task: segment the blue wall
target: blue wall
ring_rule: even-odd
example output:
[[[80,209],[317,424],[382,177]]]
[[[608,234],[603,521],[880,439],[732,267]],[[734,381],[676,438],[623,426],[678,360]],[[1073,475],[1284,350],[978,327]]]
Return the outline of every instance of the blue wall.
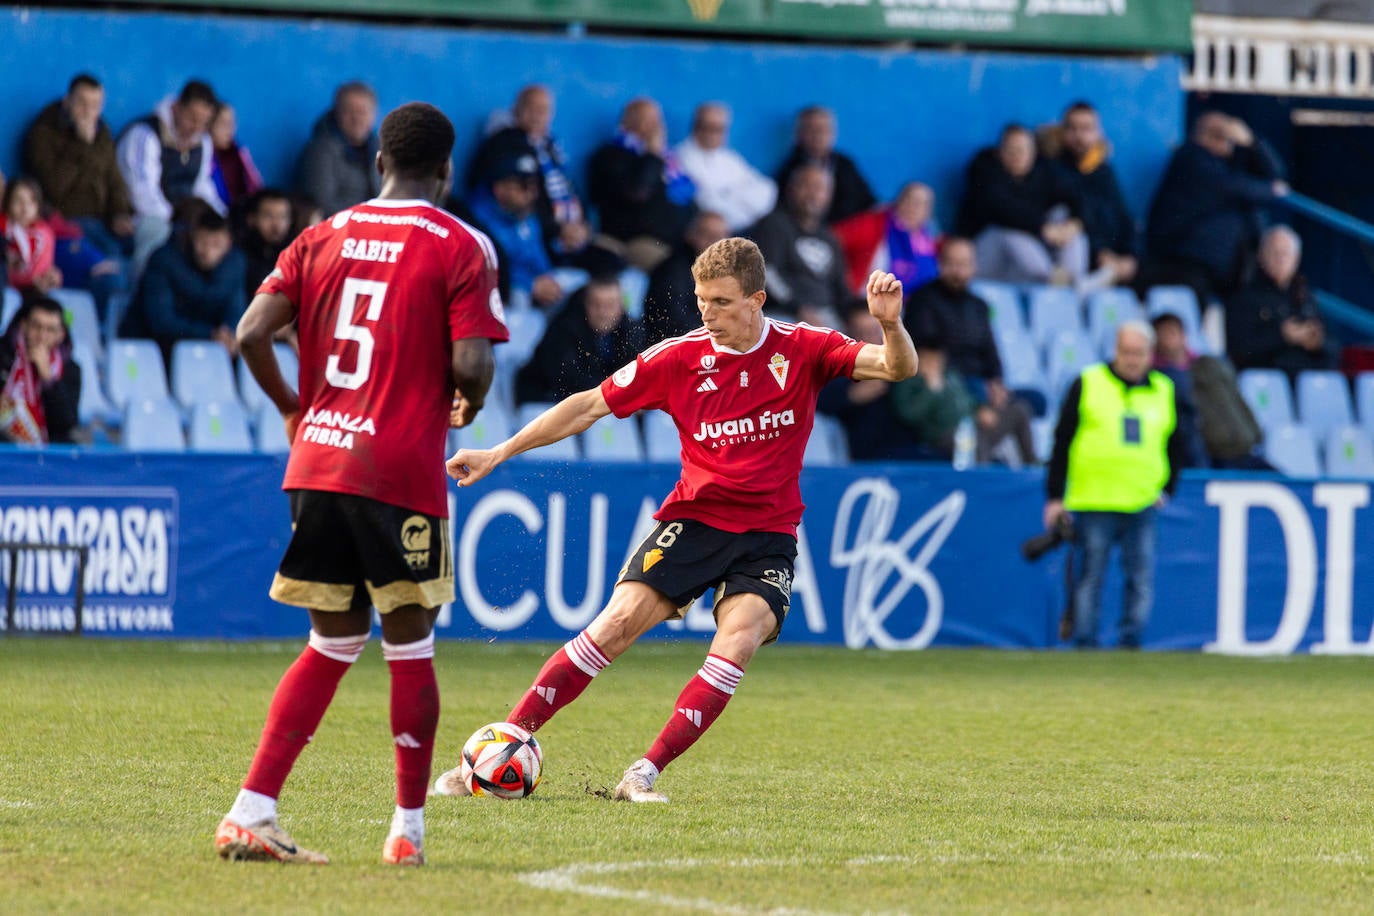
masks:
[[[289,182],[297,153],[339,81],[363,76],[376,86],[384,109],[418,97],[439,104],[459,127],[459,163],[464,162],[491,110],[508,105],[517,88],[535,80],[551,85],[560,104],[555,126],[578,163],[613,130],[619,109],[632,95],[649,94],[663,102],[673,142],[685,135],[694,104],[705,99],[725,99],[737,112],[733,144],[765,171],[773,171],[788,147],[794,110],[813,101],[833,106],[839,114],[841,147],[856,156],[880,195],[890,195],[905,180],[926,179],[941,193],[941,218],[950,220],[965,160],[1011,119],[1037,123],[1053,120],[1069,101],[1085,97],[1101,105],[1128,196],[1138,213],[1143,208],[1171,147],[1180,137],[1183,100],[1177,57],[1114,60],[982,53],[911,52],[722,44],[699,41],[555,37],[422,26],[392,27],[368,24],[218,16],[11,10],[0,11],[0,81],[8,90],[0,114],[0,165],[8,174],[18,166],[20,137],[27,123],[80,69],[93,72],[108,84],[107,118],[117,129],[194,75],[207,79],[238,108],[242,136],[270,182]]]

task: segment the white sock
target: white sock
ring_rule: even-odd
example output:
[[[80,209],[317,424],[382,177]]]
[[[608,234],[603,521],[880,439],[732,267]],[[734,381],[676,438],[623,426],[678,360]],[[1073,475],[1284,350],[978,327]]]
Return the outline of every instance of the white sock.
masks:
[[[275,820],[277,815],[277,800],[266,795],[242,788],[226,817],[240,826],[249,826],[269,820]]]
[[[646,775],[648,784],[651,788],[654,783],[660,774],[660,770],[650,761],[646,758],[642,758],[633,764],[631,768],[640,772]]]
[[[389,836],[404,836],[418,845],[423,841],[424,833],[424,808],[407,809],[397,806],[394,813]]]

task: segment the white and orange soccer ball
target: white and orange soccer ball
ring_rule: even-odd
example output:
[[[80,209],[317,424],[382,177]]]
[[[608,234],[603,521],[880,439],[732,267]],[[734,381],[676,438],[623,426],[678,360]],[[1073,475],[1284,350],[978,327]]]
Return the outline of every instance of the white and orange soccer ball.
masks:
[[[517,799],[530,795],[539,784],[542,768],[542,749],[533,735],[525,729],[510,723],[491,723],[478,729],[467,741],[462,750],[461,777],[474,796],[491,796],[503,799]]]

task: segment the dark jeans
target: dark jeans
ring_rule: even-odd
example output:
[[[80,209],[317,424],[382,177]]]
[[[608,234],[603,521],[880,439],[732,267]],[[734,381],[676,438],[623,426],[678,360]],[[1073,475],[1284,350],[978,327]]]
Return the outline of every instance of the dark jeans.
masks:
[[[1138,648],[1152,607],[1155,542],[1155,509],[1151,507],[1137,513],[1077,511],[1073,513],[1075,538],[1074,551],[1076,582],[1074,589],[1074,645],[1083,649],[1098,646],[1098,624],[1102,587],[1111,548],[1119,544],[1124,578],[1122,619],[1120,626],[1121,647]]]

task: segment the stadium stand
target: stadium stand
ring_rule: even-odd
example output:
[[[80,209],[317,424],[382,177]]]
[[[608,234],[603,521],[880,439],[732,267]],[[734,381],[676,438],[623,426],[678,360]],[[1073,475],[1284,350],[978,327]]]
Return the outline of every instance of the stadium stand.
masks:
[[[645,448],[640,435],[639,425],[634,417],[620,418],[609,416],[600,420],[580,435],[582,456],[588,460],[616,462],[641,462],[645,460]]]
[[[137,397],[126,404],[123,421],[123,447],[129,451],[155,451],[180,452],[185,450],[186,445],[182,430],[180,409],[165,394],[161,397],[153,396]]]
[[[976,280],[970,283],[970,290],[988,304],[990,321],[995,333],[1010,332],[1024,335],[1027,331],[1021,295],[1017,288],[1011,284],[985,280]]]
[[[676,425],[668,415],[658,410],[644,411],[641,415],[643,426],[642,430],[646,448],[646,460],[651,462],[678,463],[680,456],[680,439]]]
[[[73,344],[80,343],[90,346],[97,356],[102,355],[104,348],[104,341],[94,299],[89,292],[77,289],[56,288],[47,294],[62,305],[65,318],[69,326]]]
[[[1332,429],[1327,436],[1324,449],[1325,472],[1328,476],[1366,480],[1374,479],[1374,445],[1367,430],[1357,426],[1340,426]]]
[[[1083,329],[1079,296],[1073,290],[1063,287],[1036,286],[1029,290],[1029,316],[1030,332],[1033,338],[1042,345],[1049,344],[1063,331],[1077,332]]]
[[[1127,321],[1145,318],[1145,313],[1133,291],[1123,287],[1115,287],[1092,292],[1087,298],[1087,325],[1089,334],[1105,357],[1112,353],[1115,343],[1115,333],[1119,325]]]
[[[818,413],[803,456],[803,465],[807,467],[827,467],[847,465],[849,459],[845,432],[838,420]]]
[[[1047,375],[1052,397],[1056,400],[1080,372],[1089,365],[1098,361],[1097,347],[1082,330],[1075,328],[1057,332],[1047,343],[1046,354]]]
[[[110,342],[106,365],[106,377],[109,399],[116,408],[121,409],[134,400],[145,399],[165,399],[169,397],[166,373],[161,352],[156,343],[143,339],[117,339]]]
[[[192,451],[223,452],[248,452],[253,450],[253,444],[245,414],[241,405],[236,399],[226,401],[196,400],[191,410],[189,429],[189,446]]]
[[[1344,376],[1340,372],[1332,371],[1305,371],[1298,375],[1296,387],[1297,416],[1300,422],[1312,431],[1318,441],[1324,441],[1329,432],[1339,427],[1352,425],[1355,421],[1348,385]]]
[[[272,406],[246,366],[240,362],[238,369],[238,394],[249,416],[257,417],[262,405]],[[273,347],[274,353],[283,376],[293,388],[297,387],[299,372],[298,359],[295,352],[288,343],[276,342]],[[281,420],[273,410],[274,422]]]
[[[580,456],[580,451],[576,437],[570,436],[552,445],[530,451],[516,457],[521,460],[542,461],[576,461]],[[520,406],[517,416],[517,428],[522,428],[553,405],[549,403],[537,402],[529,402]]]
[[[1265,458],[1283,473],[1289,476],[1311,478],[1320,476],[1322,472],[1316,441],[1310,430],[1300,425],[1280,425],[1267,431],[1265,442]]]
[[[1287,377],[1279,370],[1250,369],[1242,371],[1238,376],[1239,389],[1262,427],[1269,429],[1292,424],[1295,419],[1292,394]]]
[[[171,356],[171,388],[173,396],[185,411],[189,412],[199,403],[239,404],[239,399],[235,389],[233,368],[227,351],[217,343],[194,340],[182,340],[174,344]]]
[[[1374,430],[1374,372],[1366,371],[1358,374],[1355,379],[1355,386],[1356,404],[1359,422],[1365,429]]]
[[[274,405],[265,402],[254,417],[254,444],[257,451],[269,454],[284,454],[289,452],[291,442],[286,438],[285,426],[280,415]]]
[[[467,426],[451,430],[449,436],[449,445],[450,453],[460,448],[488,449],[508,438],[515,430],[512,419],[507,411],[499,402],[489,400],[473,422]]]
[[[116,423],[121,415],[111,406],[104,393],[104,385],[101,361],[87,344],[75,343],[73,347],[73,358],[82,369],[82,385],[78,409],[78,419],[81,424],[88,425],[98,422],[105,423]]]

